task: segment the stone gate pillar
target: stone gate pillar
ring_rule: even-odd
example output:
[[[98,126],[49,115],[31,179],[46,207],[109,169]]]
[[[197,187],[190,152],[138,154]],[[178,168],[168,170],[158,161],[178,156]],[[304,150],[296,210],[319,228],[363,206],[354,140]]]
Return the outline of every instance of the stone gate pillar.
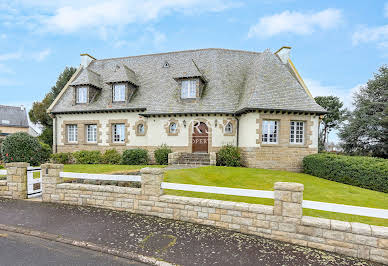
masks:
[[[56,185],[63,182],[63,178],[60,178],[59,173],[63,171],[64,164],[57,164],[47,163],[42,165],[41,164],[42,172],[42,201],[47,202],[51,202],[52,200],[52,194],[55,195]]]
[[[274,196],[275,201],[274,204],[274,214],[281,216],[302,219],[302,206],[304,186],[303,184],[287,182],[276,182],[274,185],[274,191],[275,189]]]
[[[165,171],[161,168],[152,168],[148,167],[146,168],[142,168],[141,171],[141,181],[142,195],[149,196],[155,196],[157,197],[163,194],[163,190],[161,188],[161,184],[163,180],[164,172]]]
[[[12,163],[8,163],[6,164],[7,174],[7,183],[9,191],[11,194],[12,199],[26,199],[27,197],[27,169],[30,165],[29,163],[21,162],[16,162]]]

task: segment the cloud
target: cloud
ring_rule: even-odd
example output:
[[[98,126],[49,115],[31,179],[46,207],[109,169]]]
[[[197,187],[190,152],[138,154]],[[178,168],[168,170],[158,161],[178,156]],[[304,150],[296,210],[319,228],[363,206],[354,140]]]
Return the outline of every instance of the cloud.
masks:
[[[257,37],[263,37],[261,38],[271,37],[278,34],[289,33],[300,35],[307,35],[319,30],[325,30],[337,27],[342,21],[342,14],[341,10],[330,8],[316,13],[310,12],[305,13],[293,11],[285,11],[281,13],[270,16],[267,16],[260,18],[257,24],[251,26],[248,33],[248,38]]]
[[[51,54],[51,49],[47,49],[43,50],[34,54],[33,55],[33,59],[34,59],[38,62],[40,62],[44,60],[45,58]]]
[[[172,13],[182,13],[186,15],[190,15],[205,12],[220,12],[226,9],[239,6],[241,4],[231,0],[216,0],[212,1],[202,0],[147,0],[143,1],[133,0],[101,0],[93,1],[89,0],[79,1],[74,0],[64,1],[49,1],[37,0],[35,1],[21,0],[10,6],[3,7],[11,14],[10,18],[15,17],[15,11],[19,17],[24,17],[23,13],[16,10],[29,9],[35,10],[34,15],[24,19],[29,19],[34,20],[36,24],[45,30],[57,33],[72,33],[87,29],[92,29],[99,30],[102,28],[106,30],[112,27],[120,27],[134,23],[144,23],[156,20]]]
[[[306,84],[306,85],[314,97],[319,96],[336,96],[340,98],[343,102],[345,107],[351,110],[354,108],[353,103],[352,105],[353,97],[354,93],[359,91],[360,87],[365,86],[365,84],[356,84],[354,87],[350,88],[345,88],[345,89],[335,85],[324,85],[319,81],[311,79],[306,78],[304,80]]]
[[[386,48],[388,41],[388,24],[386,25],[374,27],[360,26],[359,26],[358,30],[355,31],[352,36],[352,41],[353,45],[358,45],[362,43],[377,43],[377,46],[381,48]]]
[[[19,59],[22,57],[22,53],[20,50],[19,52],[15,52],[11,53],[0,54],[0,61],[5,61]]]

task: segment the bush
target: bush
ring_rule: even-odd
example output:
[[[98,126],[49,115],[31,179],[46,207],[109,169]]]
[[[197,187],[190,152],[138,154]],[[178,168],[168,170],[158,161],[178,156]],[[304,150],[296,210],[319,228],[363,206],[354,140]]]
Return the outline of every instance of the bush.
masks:
[[[70,164],[74,162],[74,159],[72,153],[56,153],[51,155],[51,160],[53,163],[64,164]]]
[[[138,148],[139,149],[132,149],[126,150],[123,152],[122,159],[122,164],[129,165],[147,165],[149,162],[149,158],[147,150]]]
[[[348,156],[323,153],[306,156],[303,160],[303,164],[304,172],[318,177],[342,183],[382,192],[388,193],[388,160],[380,158],[357,156]]]
[[[101,159],[101,163],[106,164],[120,164],[121,162],[122,157],[120,153],[117,150],[113,149],[108,149],[110,150],[106,150],[104,154],[102,155]]]
[[[172,151],[166,144],[164,144],[159,147],[159,148],[154,151],[155,160],[157,164],[162,165],[168,165],[168,154],[173,152]]]
[[[42,147],[37,138],[31,136],[24,132],[19,132],[13,134],[6,137],[2,143],[1,150],[2,157],[4,163],[17,162],[26,162],[33,166],[37,166],[47,161],[49,152],[46,146]]]
[[[52,153],[52,147],[51,149],[50,145],[46,144],[47,143],[40,142],[40,144],[42,147],[42,161],[45,162],[49,161],[50,158]]]
[[[73,156],[77,164],[96,164],[100,163],[101,159],[101,152],[99,151],[89,151],[81,150],[83,151],[78,151],[73,153]]]
[[[241,156],[239,148],[232,145],[226,145],[221,148],[217,154],[217,165],[222,166],[229,166],[236,167],[241,166]]]

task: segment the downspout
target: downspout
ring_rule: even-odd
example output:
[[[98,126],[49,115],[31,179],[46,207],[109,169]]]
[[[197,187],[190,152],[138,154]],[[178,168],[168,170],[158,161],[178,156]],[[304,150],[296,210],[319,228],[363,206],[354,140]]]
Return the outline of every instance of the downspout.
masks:
[[[54,149],[54,153],[57,153],[57,119],[55,115],[53,115],[53,122],[54,120],[53,127],[53,141]]]
[[[236,117],[237,122],[236,135],[237,139],[236,140],[236,147],[239,147],[239,119],[240,118]]]

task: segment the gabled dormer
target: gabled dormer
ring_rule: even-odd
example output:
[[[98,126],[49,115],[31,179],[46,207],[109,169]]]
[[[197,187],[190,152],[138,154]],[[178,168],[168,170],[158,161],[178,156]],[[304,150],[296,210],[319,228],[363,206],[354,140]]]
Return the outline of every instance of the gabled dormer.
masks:
[[[186,68],[184,68],[177,73],[176,73],[174,78],[177,82],[180,93],[180,99],[184,101],[194,101],[200,99],[202,95],[203,90],[206,84],[206,80],[201,72],[198,68],[194,61]]]
[[[128,103],[131,99],[139,85],[135,72],[130,69],[126,66],[122,64],[117,64],[112,75],[108,78],[106,82],[111,85],[112,91],[112,96],[111,100],[113,104],[116,103]]]
[[[80,73],[76,80],[75,80],[69,85],[73,87],[73,104],[77,105],[78,104],[87,104],[94,101],[102,89],[101,78],[99,74],[87,68],[83,68]]]

